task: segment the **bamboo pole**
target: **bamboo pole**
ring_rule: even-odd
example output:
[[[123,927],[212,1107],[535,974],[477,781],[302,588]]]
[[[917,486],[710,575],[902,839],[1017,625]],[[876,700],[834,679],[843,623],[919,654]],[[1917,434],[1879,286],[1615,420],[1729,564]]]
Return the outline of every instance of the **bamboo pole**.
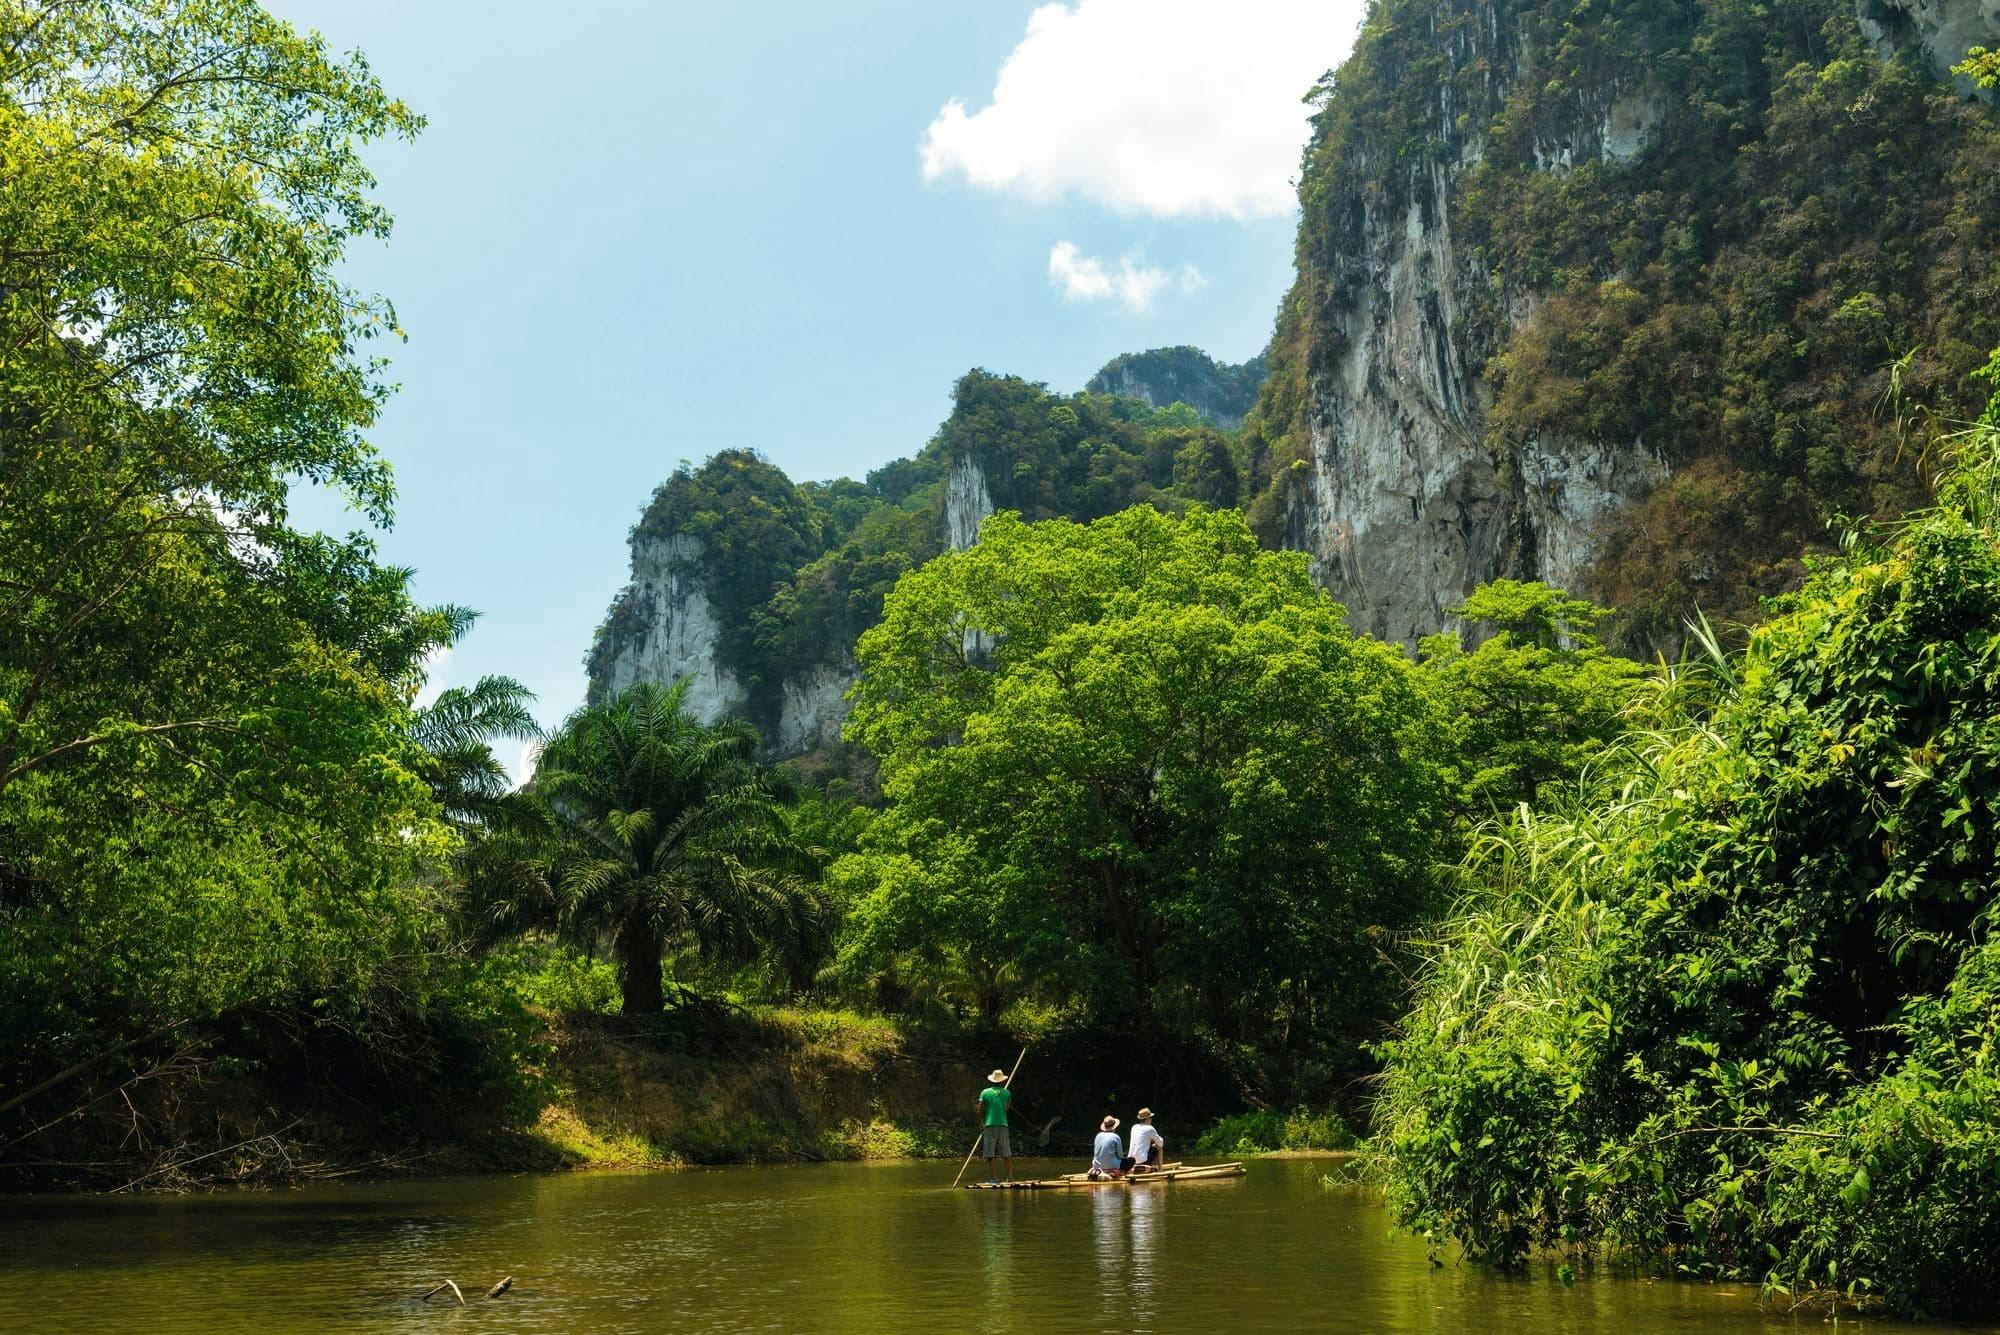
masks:
[[[984,1134],[983,1125],[951,1186],[955,1189],[958,1187],[966,1170],[979,1150]],[[1025,1045],[1020,1053],[1014,1066],[1001,1087],[1010,1090],[1012,1080],[1025,1058],[1027,1048]]]

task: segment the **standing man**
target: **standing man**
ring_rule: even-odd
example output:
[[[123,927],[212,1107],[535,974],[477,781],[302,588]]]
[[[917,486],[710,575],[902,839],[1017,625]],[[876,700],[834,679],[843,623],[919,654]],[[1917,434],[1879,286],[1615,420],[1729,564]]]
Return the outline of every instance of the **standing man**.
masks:
[[[1141,1172],[1155,1170],[1162,1166],[1164,1139],[1151,1123],[1153,1114],[1151,1108],[1142,1108],[1137,1112],[1131,1132],[1129,1154],[1133,1172]]]
[[[1006,1160],[1007,1181],[1012,1180],[1012,1158],[1008,1112],[1011,1102],[1011,1091],[1006,1087],[1007,1077],[1004,1071],[996,1068],[989,1075],[989,1086],[979,1094],[979,1103],[982,1114],[982,1146],[989,1173],[988,1183],[996,1185],[999,1180],[995,1174],[995,1158]]]

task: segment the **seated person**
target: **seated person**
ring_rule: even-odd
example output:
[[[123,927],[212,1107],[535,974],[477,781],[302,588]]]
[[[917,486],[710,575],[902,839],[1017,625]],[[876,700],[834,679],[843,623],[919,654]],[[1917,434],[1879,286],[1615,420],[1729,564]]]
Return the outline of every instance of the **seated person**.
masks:
[[[1164,1139],[1151,1122],[1153,1114],[1151,1108],[1141,1108],[1135,1116],[1135,1123],[1130,1132],[1130,1151],[1125,1163],[1134,1173],[1160,1169],[1164,1160]]]
[[[1123,1157],[1122,1143],[1117,1133],[1120,1121],[1114,1116],[1107,1116],[1102,1119],[1099,1132],[1094,1140],[1092,1160],[1088,1176],[1094,1180],[1109,1177],[1121,1177],[1130,1161]]]

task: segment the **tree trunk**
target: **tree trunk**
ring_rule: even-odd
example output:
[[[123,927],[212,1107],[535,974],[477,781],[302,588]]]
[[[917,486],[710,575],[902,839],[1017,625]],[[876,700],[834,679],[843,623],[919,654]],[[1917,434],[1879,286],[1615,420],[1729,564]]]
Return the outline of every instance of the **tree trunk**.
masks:
[[[659,933],[653,924],[642,916],[635,915],[624,924],[619,933],[617,946],[622,1001],[621,1010],[625,1016],[649,1016],[659,1014],[664,1008],[661,959],[662,947]]]

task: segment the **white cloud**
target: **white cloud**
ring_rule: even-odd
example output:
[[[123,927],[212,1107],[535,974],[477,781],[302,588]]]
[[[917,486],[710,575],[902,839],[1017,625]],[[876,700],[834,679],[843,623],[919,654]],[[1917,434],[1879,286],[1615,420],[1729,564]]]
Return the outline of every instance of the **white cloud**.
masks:
[[[513,784],[517,788],[526,783],[533,778],[538,761],[542,742],[535,740],[524,740],[520,744],[514,763],[508,767]]]
[[[925,179],[961,178],[974,186],[1047,200],[1076,194],[1132,214],[1248,218],[1284,215],[1294,206],[1293,181],[1309,129],[1303,97],[1321,75],[1344,60],[1366,8],[1366,0],[1080,0],[1042,5],[1031,14],[1026,35],[1004,62],[987,105],[972,111],[960,98],[947,102],[927,129],[920,150]]]
[[[1097,301],[1115,297],[1129,312],[1143,313],[1149,310],[1156,295],[1170,286],[1186,293],[1206,285],[1206,279],[1191,263],[1172,271],[1141,264],[1132,254],[1120,258],[1114,271],[1098,258],[1083,254],[1071,241],[1057,241],[1051,250],[1047,267],[1050,279],[1067,301]]]

